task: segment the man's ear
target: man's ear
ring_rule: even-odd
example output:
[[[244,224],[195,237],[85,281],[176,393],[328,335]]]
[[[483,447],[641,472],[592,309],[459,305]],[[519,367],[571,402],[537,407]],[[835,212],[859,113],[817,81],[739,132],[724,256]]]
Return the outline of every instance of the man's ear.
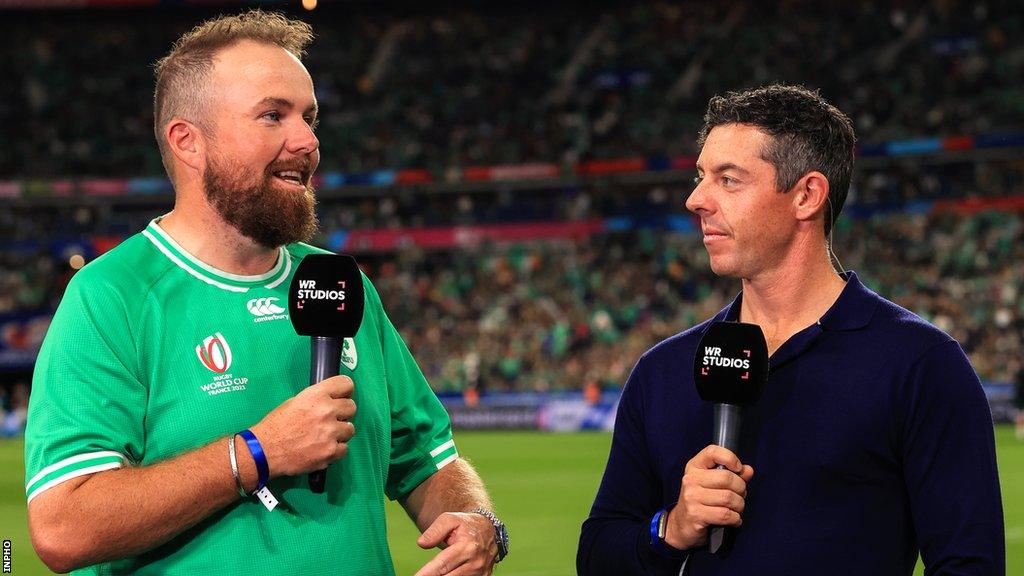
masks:
[[[201,172],[205,164],[205,140],[202,132],[197,125],[175,116],[165,127],[165,136],[169,148],[179,164],[183,165],[197,172]]]
[[[799,180],[792,190],[793,194],[793,206],[797,220],[812,220],[820,217],[825,219],[829,193],[829,182],[821,172],[813,171],[806,174]]]

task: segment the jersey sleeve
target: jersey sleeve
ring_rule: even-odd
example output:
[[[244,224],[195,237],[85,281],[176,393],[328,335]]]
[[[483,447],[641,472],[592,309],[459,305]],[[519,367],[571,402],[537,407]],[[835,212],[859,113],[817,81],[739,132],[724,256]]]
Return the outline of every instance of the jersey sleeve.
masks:
[[[368,307],[372,306],[377,313],[388,389],[390,398],[391,434],[390,458],[385,493],[392,500],[405,498],[411,491],[434,473],[459,457],[454,443],[449,416],[429,385],[405,343],[385,313],[376,290],[364,275]]]
[[[25,437],[26,494],[29,501],[48,489],[72,478],[121,467],[140,459],[143,443],[143,425],[147,394],[137,375],[136,347],[131,336],[128,309],[120,295],[103,280],[90,284],[77,276],[70,284],[47,332],[34,369]]]

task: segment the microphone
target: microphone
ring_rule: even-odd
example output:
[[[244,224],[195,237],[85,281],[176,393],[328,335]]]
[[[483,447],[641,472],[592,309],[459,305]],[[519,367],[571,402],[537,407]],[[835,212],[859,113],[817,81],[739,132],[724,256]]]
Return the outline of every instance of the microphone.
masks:
[[[355,336],[362,321],[364,310],[364,290],[359,268],[354,258],[346,255],[312,254],[302,259],[297,268],[290,285],[288,296],[288,305],[291,322],[297,334],[311,337],[311,364],[309,384],[313,385],[325,379],[339,374],[343,339]],[[324,493],[326,477],[325,469],[309,473],[309,483],[313,493]]]
[[[754,404],[759,398],[767,380],[769,366],[767,346],[762,330],[758,325],[738,322],[712,322],[699,342],[694,362],[694,379],[698,393],[703,400],[714,403],[714,443],[737,453],[741,416],[741,407]],[[721,526],[713,526],[709,535],[709,549],[711,553],[727,552],[731,545],[734,535],[732,530]]]

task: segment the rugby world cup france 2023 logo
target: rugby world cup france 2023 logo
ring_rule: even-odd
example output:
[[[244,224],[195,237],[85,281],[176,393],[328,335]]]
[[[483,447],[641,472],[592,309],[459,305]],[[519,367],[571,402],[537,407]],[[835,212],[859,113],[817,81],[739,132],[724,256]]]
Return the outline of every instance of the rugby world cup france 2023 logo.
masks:
[[[230,368],[232,357],[230,348],[221,333],[218,332],[211,336],[206,337],[201,345],[196,346],[196,352],[199,359],[205,367],[214,372],[219,374],[223,374]]]

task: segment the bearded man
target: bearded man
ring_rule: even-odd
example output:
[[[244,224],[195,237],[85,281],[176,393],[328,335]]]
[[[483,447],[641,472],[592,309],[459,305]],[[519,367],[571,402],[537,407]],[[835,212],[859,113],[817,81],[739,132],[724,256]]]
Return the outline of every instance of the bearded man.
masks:
[[[32,541],[42,560],[56,572],[192,574],[394,574],[386,537],[384,496],[400,501],[422,531],[420,547],[445,547],[418,574],[488,574],[507,551],[507,535],[476,472],[457,454],[448,417],[385,312],[371,283],[364,276],[365,316],[337,375],[306,388],[310,342],[296,335],[282,307],[291,278],[302,257],[322,251],[305,244],[317,228],[312,177],[320,158],[313,82],[300,59],[313,34],[307,24],[255,11],[205,22],[181,38],[156,67],[155,131],[165,166],[175,188],[175,208],[78,273],[69,286],[41,350],[34,377],[26,437],[26,485]],[[306,474],[327,467],[325,493],[313,493],[306,484]],[[266,506],[252,494],[265,487],[279,505]]]

